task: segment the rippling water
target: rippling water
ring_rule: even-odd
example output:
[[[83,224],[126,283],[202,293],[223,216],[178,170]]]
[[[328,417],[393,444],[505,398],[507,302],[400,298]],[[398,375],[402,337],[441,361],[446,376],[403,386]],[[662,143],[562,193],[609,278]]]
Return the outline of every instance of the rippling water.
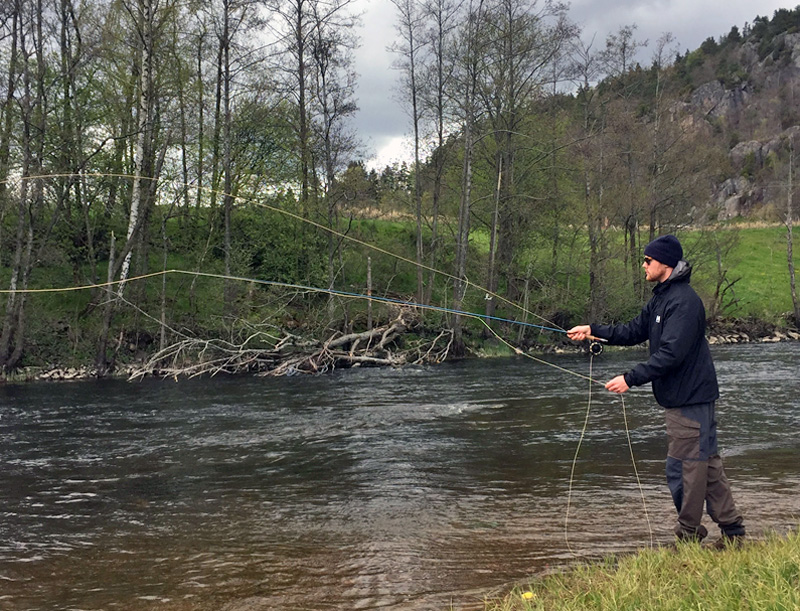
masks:
[[[587,558],[670,539],[674,511],[662,475],[665,447],[662,414],[646,388],[626,393],[625,407],[647,511],[633,472],[620,399],[594,387],[586,433],[575,468],[570,515],[566,521],[570,472],[588,405],[589,382],[526,359],[495,359],[424,368],[354,370],[317,378],[203,380],[9,385],[0,388],[0,609],[243,609],[474,609],[493,588]],[[723,394],[718,406],[721,445],[736,498],[752,534],[786,530],[800,521],[798,343],[714,348]],[[637,351],[608,352],[594,362],[594,376],[603,380],[623,371],[643,355]],[[577,355],[549,359],[585,375],[589,360]]]

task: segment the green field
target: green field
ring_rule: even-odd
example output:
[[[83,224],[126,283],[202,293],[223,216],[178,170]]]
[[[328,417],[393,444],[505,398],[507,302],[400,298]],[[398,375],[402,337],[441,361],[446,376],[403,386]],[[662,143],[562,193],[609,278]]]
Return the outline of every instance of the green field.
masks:
[[[739,242],[730,254],[731,277],[741,277],[735,286],[735,293],[740,302],[729,314],[741,317],[751,317],[773,321],[780,319],[792,310],[787,254],[787,230],[782,226],[773,227],[738,229]],[[798,274],[800,274],[800,232],[794,231],[794,240],[793,259]]]

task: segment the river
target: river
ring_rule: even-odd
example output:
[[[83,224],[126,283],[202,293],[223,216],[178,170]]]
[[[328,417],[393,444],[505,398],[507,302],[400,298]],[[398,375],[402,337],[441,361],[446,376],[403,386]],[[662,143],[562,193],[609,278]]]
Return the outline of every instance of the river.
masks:
[[[665,444],[662,413],[646,387],[625,394],[625,412],[641,488],[633,468],[620,399],[595,385],[589,402],[588,381],[525,358],[498,358],[405,369],[355,369],[324,376],[275,379],[243,377],[177,381],[38,383],[0,386],[0,609],[148,610],[377,609],[475,609],[487,594],[525,578],[606,554],[670,541],[674,516],[663,475]],[[718,408],[720,445],[737,502],[753,537],[797,527],[800,517],[800,394],[798,390],[800,343],[712,346],[722,390]],[[594,377],[608,380],[645,356],[640,350],[608,350],[593,362]],[[590,361],[583,355],[547,356],[548,361],[587,375]],[[569,516],[566,520],[571,470],[588,407],[590,415],[574,471]]]

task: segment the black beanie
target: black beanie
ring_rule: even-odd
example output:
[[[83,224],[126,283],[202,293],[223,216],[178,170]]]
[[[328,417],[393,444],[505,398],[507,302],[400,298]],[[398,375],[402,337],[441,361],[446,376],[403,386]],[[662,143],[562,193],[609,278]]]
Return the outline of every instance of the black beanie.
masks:
[[[656,260],[670,267],[674,268],[683,257],[683,251],[680,243],[676,237],[672,235],[665,235],[657,238],[648,244],[644,250],[644,255]]]

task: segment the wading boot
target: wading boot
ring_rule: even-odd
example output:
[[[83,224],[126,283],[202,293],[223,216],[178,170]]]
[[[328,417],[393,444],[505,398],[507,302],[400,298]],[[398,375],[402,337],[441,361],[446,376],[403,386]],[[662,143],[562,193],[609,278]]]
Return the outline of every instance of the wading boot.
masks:
[[[695,530],[686,530],[679,524],[675,527],[676,542],[691,543],[695,543],[700,544],[708,534],[708,530],[703,525],[699,525]]]
[[[741,549],[744,543],[744,535],[727,535],[723,534],[720,538],[703,546],[704,548],[719,551],[730,549]]]

